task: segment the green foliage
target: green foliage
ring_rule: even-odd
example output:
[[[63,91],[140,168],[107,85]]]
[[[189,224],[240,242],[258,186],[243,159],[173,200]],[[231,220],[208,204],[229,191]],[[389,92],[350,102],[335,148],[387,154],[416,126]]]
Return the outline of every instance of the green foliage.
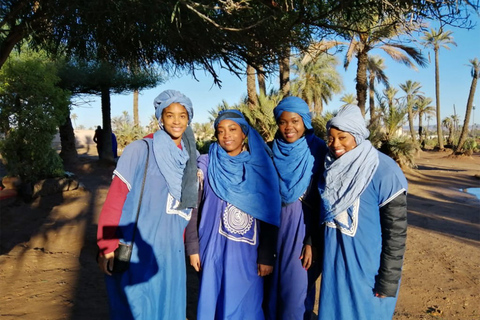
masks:
[[[58,126],[64,122],[67,116],[70,96],[69,92],[56,86],[59,81],[56,66],[37,54],[31,54],[27,53],[10,58],[0,71],[0,127],[6,138],[0,145],[0,150],[6,162],[7,175],[20,176],[24,182],[32,182],[46,178],[59,176],[63,174],[62,162],[56,151],[52,149],[51,142]]]
[[[475,152],[478,152],[479,150],[479,146],[475,140],[476,139],[471,138],[467,138],[463,145],[462,150],[466,155],[471,155]]]
[[[114,132],[117,138],[118,149],[123,150],[127,145],[136,140],[141,139],[147,134],[143,128],[139,126],[135,126],[132,119],[127,111],[123,111],[122,116],[112,118],[112,132]]]
[[[416,166],[414,159],[416,153],[419,151],[418,146],[409,139],[403,138],[394,138],[383,142],[379,150],[389,156],[393,159],[398,163],[400,167],[405,168],[415,168]]]

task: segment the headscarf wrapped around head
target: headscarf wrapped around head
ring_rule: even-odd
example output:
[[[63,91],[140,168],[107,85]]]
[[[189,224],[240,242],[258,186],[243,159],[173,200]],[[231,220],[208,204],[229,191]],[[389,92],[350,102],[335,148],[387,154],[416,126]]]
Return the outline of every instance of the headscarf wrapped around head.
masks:
[[[370,133],[365,124],[365,121],[358,106],[352,105],[347,105],[339,110],[336,116],[327,122],[327,133],[332,126],[342,131],[350,133],[355,139],[357,145],[360,145],[363,141],[369,137]]]
[[[367,139],[369,135],[369,132],[365,125],[365,121],[358,106],[346,106],[339,111],[336,116],[327,122],[327,131],[334,127],[350,134],[354,137],[357,145],[355,148],[345,153],[337,159],[330,153],[326,157],[324,174],[325,182],[320,181],[319,190],[322,199],[321,218],[322,222],[332,221],[336,216],[351,207],[355,200],[360,197],[370,182],[378,166],[379,162],[378,152]]]
[[[240,111],[236,110],[223,110],[219,114],[214,124],[215,130],[222,120],[231,120],[237,123],[248,138],[248,151],[244,151],[235,156],[231,156],[217,143],[213,143],[209,150],[208,181],[214,192],[218,197],[257,219],[278,226],[280,222],[281,201],[279,193],[278,177],[270,155],[268,147],[256,130],[250,126]]]
[[[154,99],[155,115],[158,121],[162,115],[163,110],[169,106],[173,103],[178,103],[184,106],[187,111],[189,117],[188,122],[190,124],[193,118],[194,113],[193,112],[193,107],[192,103],[190,99],[180,92],[175,90],[166,90],[161,93]]]
[[[312,129],[311,119],[311,115],[308,104],[302,99],[294,96],[283,98],[280,102],[274,109],[274,116],[277,121],[281,115],[284,111],[293,112],[299,114],[302,118],[305,128],[308,130]]]
[[[197,175],[196,159],[197,155],[195,139],[193,132],[190,126],[188,126],[182,136],[181,144],[182,148],[178,148],[168,134],[162,128],[153,134],[153,152],[158,166],[162,174],[165,178],[169,192],[179,203],[176,209],[196,208],[198,198]],[[161,117],[163,110],[173,103],[178,103],[184,106],[188,114],[188,124],[193,120],[193,106],[191,100],[180,92],[173,90],[165,90],[154,99],[155,114],[158,120]]]
[[[326,144],[320,139],[310,130],[305,135],[293,143],[289,143],[283,139],[279,134],[273,142],[272,150],[274,155],[274,163],[279,175],[280,183],[280,191],[283,203],[286,204],[292,203],[302,197],[309,186],[313,175],[321,168],[326,151]],[[274,116],[277,121],[284,111],[296,113],[301,116],[306,130],[312,129],[311,121],[311,117],[308,105],[303,99],[296,97],[287,97],[280,101],[280,102],[274,110]]]

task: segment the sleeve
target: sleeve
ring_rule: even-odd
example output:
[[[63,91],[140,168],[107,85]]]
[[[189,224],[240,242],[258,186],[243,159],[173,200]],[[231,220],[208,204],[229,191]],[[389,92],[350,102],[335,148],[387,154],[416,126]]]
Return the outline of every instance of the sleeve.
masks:
[[[119,241],[116,235],[118,225],[121,217],[123,206],[129,191],[127,186],[121,179],[116,176],[114,176],[105,201],[101,211],[98,223],[97,236],[97,244],[99,248],[99,253],[103,255],[114,251],[118,246]]]
[[[192,209],[191,218],[185,230],[185,249],[188,256],[199,253],[199,245],[198,230],[198,226],[199,218],[198,218],[203,191],[200,183],[199,185],[198,198],[197,207]]]
[[[274,225],[258,220],[260,224],[259,245],[257,251],[257,263],[272,266],[274,266],[277,255],[276,249],[277,245],[278,232],[278,228]]]
[[[405,249],[407,230],[407,205],[406,192],[404,192],[380,208],[380,218],[382,234],[382,248],[380,266],[379,272],[376,278],[375,291],[380,294],[390,297],[395,297],[398,289],[402,268]]]

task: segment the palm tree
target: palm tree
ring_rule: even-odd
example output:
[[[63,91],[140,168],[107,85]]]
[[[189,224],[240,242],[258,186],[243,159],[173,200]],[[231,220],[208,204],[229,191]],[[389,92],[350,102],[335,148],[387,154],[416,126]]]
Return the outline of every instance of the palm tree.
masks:
[[[466,139],[468,132],[468,125],[470,120],[470,116],[472,111],[474,98],[478,79],[480,72],[480,63],[478,59],[479,58],[475,58],[470,60],[472,80],[466,108],[466,112],[465,116],[464,123],[458,144],[454,150],[456,152],[462,149]]]
[[[412,142],[416,141],[415,140],[415,135],[414,124],[413,120],[414,118],[414,114],[413,108],[416,102],[419,98],[421,93],[420,90],[421,86],[419,82],[414,82],[408,79],[405,84],[400,84],[400,88],[406,93],[405,100],[406,100],[407,114],[409,126],[411,137]]]
[[[344,103],[344,104],[340,106],[343,107],[350,105],[357,105],[357,99],[355,95],[356,94],[344,94],[340,99],[340,101]]]
[[[303,64],[304,59],[300,57],[294,60],[292,68],[293,72],[297,75],[296,79],[292,81],[292,94],[304,99],[310,107],[310,109],[314,111],[314,115],[321,115],[323,110],[323,102],[326,103],[332,99],[332,94],[341,92],[342,86],[341,77],[336,70],[337,60],[334,56],[326,54],[319,54],[316,58]]]
[[[383,90],[384,96],[380,100],[380,107],[382,111],[383,117],[384,126],[386,131],[386,141],[396,137],[399,130],[403,125],[406,112],[406,108],[405,108],[399,103],[399,99],[395,97],[398,92],[398,90],[392,87]]]
[[[78,118],[78,116],[74,113],[73,112],[70,116],[70,117],[73,121],[74,123],[75,129],[77,128],[76,121]]]
[[[376,121],[377,117],[375,111],[375,80],[380,83],[382,83],[387,87],[389,86],[388,77],[385,75],[384,70],[385,68],[384,61],[381,57],[377,56],[369,56],[368,62],[367,69],[369,73],[369,100],[370,120],[370,124]]]
[[[451,117],[446,117],[448,118],[443,119],[442,124],[448,131],[448,135],[447,142],[449,145],[453,145],[453,136],[454,126],[453,121]]]
[[[429,118],[430,120],[430,116],[435,114],[435,110],[433,106],[431,106],[432,100],[431,98],[421,96],[416,102],[415,107],[414,105],[414,110],[418,116],[419,120],[418,124],[419,128],[419,129],[420,144],[423,148],[424,144],[423,119],[424,116],[426,116],[428,121]],[[427,135],[428,134],[426,130],[425,135]]]
[[[139,122],[138,103],[139,93],[138,89],[135,89],[133,92],[133,122],[134,126],[139,126]]]
[[[357,26],[358,31],[347,34],[347,38],[349,38],[350,42],[345,58],[344,66],[346,70],[355,55],[357,59],[356,86],[358,105],[363,115],[365,115],[365,109],[367,92],[368,86],[367,77],[368,55],[371,50],[377,48],[381,49],[397,62],[401,62],[414,69],[416,68],[411,59],[413,59],[418,65],[422,67],[426,65],[426,61],[420,51],[414,48],[392,40],[392,39],[408,32],[402,27],[401,23],[393,20],[387,17],[383,20],[379,18],[375,21],[364,21],[361,26]]]
[[[248,104],[249,108],[253,109],[254,108],[258,106],[258,99],[256,87],[256,75],[255,68],[252,66],[248,64],[247,67],[247,86]]]
[[[434,51],[435,57],[435,74],[436,110],[437,130],[439,149],[442,150],[444,149],[443,140],[443,136],[441,123],[440,102],[440,88],[439,65],[439,51],[440,47],[447,49],[449,49],[448,45],[451,44],[456,45],[451,35],[453,31],[443,31],[442,27],[438,31],[434,29],[430,29],[430,32],[426,31],[422,37],[424,47],[432,47]]]

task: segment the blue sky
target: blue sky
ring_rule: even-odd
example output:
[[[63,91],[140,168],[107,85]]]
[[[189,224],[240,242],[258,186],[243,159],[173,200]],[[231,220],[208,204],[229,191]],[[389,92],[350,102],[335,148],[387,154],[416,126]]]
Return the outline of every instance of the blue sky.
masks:
[[[182,92],[192,100],[195,114],[193,122],[208,122],[208,111],[218,106],[224,100],[231,105],[239,102],[246,94],[246,78],[240,79],[224,70],[218,70],[222,84],[221,89],[214,85],[213,79],[209,74],[198,71],[196,75],[198,81],[189,75],[169,79],[164,83],[153,89],[141,91],[139,98],[139,111],[141,125],[146,126],[150,117],[154,113],[153,100],[162,91],[168,89],[174,89]],[[452,35],[457,46],[450,45],[450,50],[442,48],[439,54],[441,90],[441,119],[456,113],[463,125],[467,100],[472,79],[470,72],[469,59],[480,58],[480,20],[477,15],[476,20],[477,26],[472,30],[459,29],[450,27],[446,29],[453,31]],[[404,83],[408,80],[417,81],[422,85],[421,91],[435,103],[434,64],[434,57],[433,50],[424,48],[417,44],[426,57],[430,54],[430,62],[426,68],[420,68],[416,71],[383,55],[382,50],[376,49],[372,50],[370,54],[383,56],[386,67],[385,72],[389,79],[390,85],[398,88],[399,84]],[[101,106],[99,97],[89,96],[89,103],[73,107],[72,113],[77,115],[76,125],[83,125],[87,128],[94,127],[101,124]],[[337,57],[340,63],[337,69],[342,77],[344,88],[343,92],[334,96],[332,101],[324,106],[324,111],[336,111],[342,103],[338,100],[345,94],[350,93],[355,94],[355,86],[356,58],[352,62],[346,72],[343,67],[343,54],[339,53]],[[133,93],[123,95],[111,95],[111,118],[119,116],[126,110],[133,117]],[[472,120],[478,125],[480,121],[480,89],[477,87],[474,103],[476,107]],[[272,88],[278,88],[278,75],[270,75],[267,81],[267,92]],[[399,89],[397,97],[401,97],[403,91]],[[433,121],[429,124],[434,125]]]

